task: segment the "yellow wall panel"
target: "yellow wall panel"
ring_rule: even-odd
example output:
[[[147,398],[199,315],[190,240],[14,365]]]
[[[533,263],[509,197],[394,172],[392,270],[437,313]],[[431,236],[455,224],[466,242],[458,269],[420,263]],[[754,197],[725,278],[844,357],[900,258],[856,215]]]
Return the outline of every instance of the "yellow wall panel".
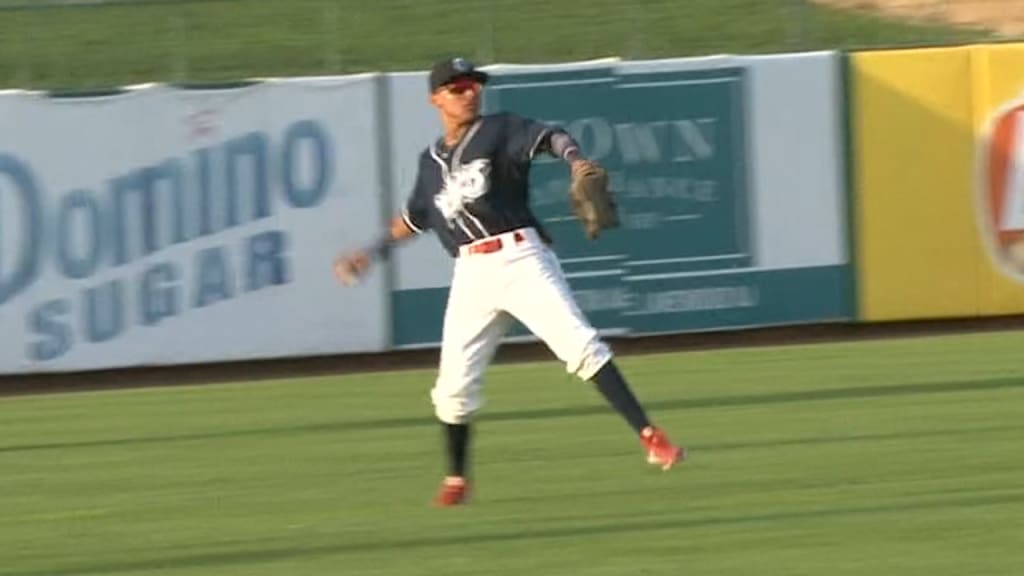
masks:
[[[974,150],[974,114],[971,85],[971,50],[964,47],[860,53],[851,57],[853,150],[855,165],[855,217],[859,307],[862,320],[876,320],[973,315],[978,312],[978,281],[981,244],[973,214]]]

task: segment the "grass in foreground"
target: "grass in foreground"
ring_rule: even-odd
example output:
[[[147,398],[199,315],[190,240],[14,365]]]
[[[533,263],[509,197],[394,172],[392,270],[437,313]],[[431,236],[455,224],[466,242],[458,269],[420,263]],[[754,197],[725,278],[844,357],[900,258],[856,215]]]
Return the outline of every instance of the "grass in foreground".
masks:
[[[650,2],[513,0],[381,0],[370,3],[345,0],[209,0],[175,3],[74,7],[61,9],[3,10],[14,2],[0,0],[0,87],[91,88],[152,81],[193,82],[233,80],[238,78],[422,69],[442,54],[461,53],[488,62],[554,62],[614,56],[645,58],[716,53],[755,53],[824,48],[842,48],[960,41],[987,37],[980,31],[902,23],[859,12],[842,11],[790,0],[655,0]]]
[[[469,508],[436,510],[428,504],[440,475],[439,433],[427,404],[430,371],[200,387],[0,399],[0,540],[3,552],[0,573],[9,576],[106,575],[456,574],[705,575],[727,576],[1012,574],[1024,561],[1019,535],[1024,534],[1024,421],[1024,370],[1019,363],[1024,334],[1003,334],[624,358],[621,362],[655,417],[692,450],[692,460],[666,474],[647,466],[634,439],[586,385],[566,378],[555,363],[495,367],[489,374],[489,407],[476,437],[478,496]]]

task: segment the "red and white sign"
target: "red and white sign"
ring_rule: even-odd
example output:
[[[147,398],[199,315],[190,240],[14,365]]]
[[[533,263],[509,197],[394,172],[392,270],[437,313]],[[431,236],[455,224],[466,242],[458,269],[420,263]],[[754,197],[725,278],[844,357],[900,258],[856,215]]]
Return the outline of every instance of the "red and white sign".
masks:
[[[982,234],[993,259],[1005,273],[1024,283],[1024,98],[1009,103],[998,110],[991,118],[979,144],[977,202]]]

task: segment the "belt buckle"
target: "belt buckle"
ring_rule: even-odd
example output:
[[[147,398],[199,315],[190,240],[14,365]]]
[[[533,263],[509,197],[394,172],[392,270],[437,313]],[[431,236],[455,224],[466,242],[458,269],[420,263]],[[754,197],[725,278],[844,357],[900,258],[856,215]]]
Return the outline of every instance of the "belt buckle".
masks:
[[[467,247],[467,251],[470,255],[477,254],[486,254],[501,251],[505,246],[504,238],[501,236],[485,239],[472,244]],[[526,237],[524,233],[519,230],[514,230],[511,235],[511,241],[517,244],[525,241]]]
[[[490,239],[484,240],[470,246],[469,249],[470,254],[486,254],[498,251],[502,248],[502,242],[501,238],[494,238]]]

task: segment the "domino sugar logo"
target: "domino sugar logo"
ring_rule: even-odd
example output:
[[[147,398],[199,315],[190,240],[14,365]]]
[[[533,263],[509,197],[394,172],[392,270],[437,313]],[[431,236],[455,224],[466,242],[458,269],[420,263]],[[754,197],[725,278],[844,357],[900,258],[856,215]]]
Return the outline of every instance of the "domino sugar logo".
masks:
[[[99,344],[126,336],[133,327],[147,327],[249,293],[291,283],[289,230],[275,227],[273,216],[285,211],[314,209],[323,202],[332,186],[334,149],[328,130],[314,119],[293,121],[279,135],[257,130],[220,137],[213,118],[190,119],[190,128],[200,145],[146,165],[129,166],[98,181],[81,183],[63,190],[46,189],[46,168],[0,149],[0,207],[9,213],[4,222],[17,225],[0,231],[0,310],[20,295],[31,302],[22,322],[30,334],[26,347],[27,358],[37,362],[55,360],[80,343]],[[236,230],[242,232],[238,246],[226,240],[226,233]],[[71,281],[63,291],[48,288],[61,278]],[[185,253],[173,258],[169,251],[178,246]],[[249,232],[251,225],[267,223]]]
[[[1003,105],[989,119],[979,140],[976,168],[975,202],[980,232],[992,260],[1003,273],[1020,283],[1024,283],[1024,93],[1016,99]]]

